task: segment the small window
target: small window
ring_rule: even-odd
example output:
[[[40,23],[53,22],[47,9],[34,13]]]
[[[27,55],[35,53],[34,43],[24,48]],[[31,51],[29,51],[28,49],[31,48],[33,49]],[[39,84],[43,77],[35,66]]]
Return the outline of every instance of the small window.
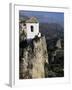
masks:
[[[34,29],[32,25],[31,28],[31,32],[35,31],[32,29]]]

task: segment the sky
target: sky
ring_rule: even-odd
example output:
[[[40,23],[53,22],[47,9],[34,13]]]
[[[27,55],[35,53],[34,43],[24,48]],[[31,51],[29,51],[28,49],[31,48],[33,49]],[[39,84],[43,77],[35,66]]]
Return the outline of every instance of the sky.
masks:
[[[25,15],[23,16],[28,16],[29,18],[34,16],[35,17],[37,18],[40,23],[57,23],[61,25],[62,26],[64,26],[64,13],[60,12],[49,12],[35,11],[28,11],[20,10],[19,15],[23,15],[21,16]]]

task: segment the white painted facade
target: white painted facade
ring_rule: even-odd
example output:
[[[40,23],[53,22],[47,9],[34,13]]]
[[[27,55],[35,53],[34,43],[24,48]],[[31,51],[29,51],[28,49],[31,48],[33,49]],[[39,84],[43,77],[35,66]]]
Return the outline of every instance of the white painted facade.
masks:
[[[37,34],[38,36],[39,30],[39,23],[26,23],[27,36],[27,39],[33,39]],[[31,31],[31,25],[33,27],[33,31]]]

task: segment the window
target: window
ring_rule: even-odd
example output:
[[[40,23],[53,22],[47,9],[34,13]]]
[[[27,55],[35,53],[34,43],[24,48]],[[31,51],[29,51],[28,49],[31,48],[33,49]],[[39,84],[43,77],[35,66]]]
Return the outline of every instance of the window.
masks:
[[[31,28],[31,32],[35,31],[32,29],[34,29],[32,25]]]

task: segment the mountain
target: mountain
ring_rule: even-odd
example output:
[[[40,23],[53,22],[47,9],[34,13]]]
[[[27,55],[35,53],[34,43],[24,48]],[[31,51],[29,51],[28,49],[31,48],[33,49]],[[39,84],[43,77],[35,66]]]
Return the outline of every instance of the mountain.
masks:
[[[46,39],[50,38],[59,37],[63,37],[64,35],[63,36],[64,32],[64,28],[60,25],[56,23],[40,23],[39,28],[40,32],[47,37],[46,38]]]

